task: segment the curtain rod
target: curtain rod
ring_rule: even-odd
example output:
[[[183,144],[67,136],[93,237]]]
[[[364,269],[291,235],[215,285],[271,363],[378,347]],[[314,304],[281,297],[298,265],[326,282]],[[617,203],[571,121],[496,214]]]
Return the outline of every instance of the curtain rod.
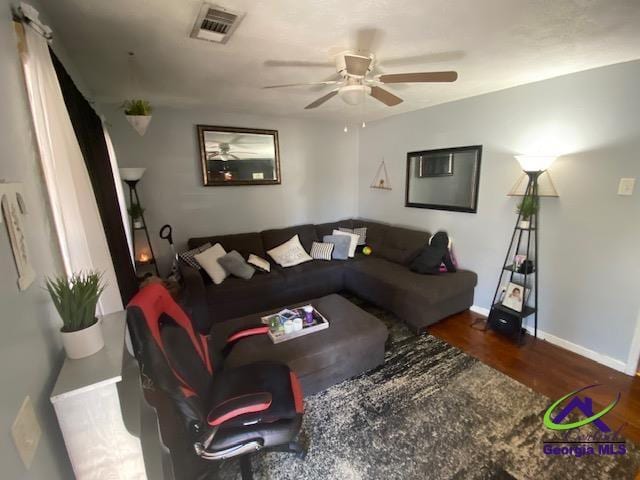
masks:
[[[35,31],[49,41],[53,40],[53,33],[50,27],[40,22],[39,17],[39,12],[34,7],[22,2],[17,6],[12,7],[12,12],[13,20],[30,26]]]

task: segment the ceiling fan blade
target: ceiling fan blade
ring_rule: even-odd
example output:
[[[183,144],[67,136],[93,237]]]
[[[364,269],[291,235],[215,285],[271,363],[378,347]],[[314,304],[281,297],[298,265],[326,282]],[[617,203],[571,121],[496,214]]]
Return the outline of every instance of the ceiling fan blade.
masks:
[[[371,62],[371,58],[362,56],[350,55],[346,55],[344,56],[347,73],[351,75],[360,76],[364,76],[367,72],[368,69]]]
[[[384,83],[408,83],[431,82],[453,82],[459,77],[456,71],[444,71],[442,72],[422,72],[412,73],[388,74],[380,75],[379,80]]]
[[[267,60],[264,62],[264,66],[273,67],[334,67],[335,63],[326,61],[322,62],[293,60]]]
[[[321,82],[299,83],[288,84],[274,85],[261,87],[265,89],[286,88],[287,87],[308,86],[323,85],[331,85],[341,83],[340,81],[325,81]]]
[[[381,88],[377,86],[372,86],[371,89],[370,95],[383,103],[388,106],[394,106],[399,104],[403,102],[403,100],[390,92]]]
[[[240,159],[240,158],[233,154],[229,154],[227,155],[233,159],[238,160]]]
[[[338,91],[337,89],[336,89],[321,97],[305,107],[305,109],[312,109],[317,107],[321,105],[336,95],[337,95]]]

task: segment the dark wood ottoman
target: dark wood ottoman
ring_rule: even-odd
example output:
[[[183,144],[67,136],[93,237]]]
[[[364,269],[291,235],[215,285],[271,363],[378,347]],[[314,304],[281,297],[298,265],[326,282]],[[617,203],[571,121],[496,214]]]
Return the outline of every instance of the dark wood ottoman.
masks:
[[[305,396],[313,394],[376,367],[384,362],[384,347],[388,334],[386,326],[379,320],[339,295],[334,294],[287,307],[294,307],[310,303],[327,318],[330,324],[329,328],[275,345],[265,334],[243,339],[236,344],[225,361],[225,367],[230,368],[258,361],[274,361],[286,363],[299,377]],[[234,319],[215,324],[212,328],[211,333],[215,348],[221,349],[229,335],[240,329],[261,324],[261,317],[281,310],[284,306],[277,309]]]

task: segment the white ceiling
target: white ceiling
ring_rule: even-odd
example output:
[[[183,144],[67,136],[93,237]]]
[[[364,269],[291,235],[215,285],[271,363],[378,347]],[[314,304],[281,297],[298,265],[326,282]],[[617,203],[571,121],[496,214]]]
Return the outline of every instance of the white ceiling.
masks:
[[[457,69],[460,78],[453,84],[419,84],[388,87],[406,101],[395,107],[387,107],[369,98],[363,112],[369,120],[582,70],[640,58],[640,0],[218,0],[217,5],[248,12],[226,46],[188,38],[202,2],[197,0],[48,0],[42,6],[68,56],[97,102],[120,102],[131,96],[144,96],[157,105],[209,105],[222,110],[290,116],[342,119],[363,116],[362,108],[346,106],[337,96],[316,110],[304,111],[304,106],[330,90],[307,87],[262,91],[261,85],[327,80],[336,74],[329,53],[353,47],[370,48],[379,57],[379,72],[390,73]],[[128,72],[127,51],[135,51],[134,82]],[[273,66],[270,61],[302,61],[312,65]]]

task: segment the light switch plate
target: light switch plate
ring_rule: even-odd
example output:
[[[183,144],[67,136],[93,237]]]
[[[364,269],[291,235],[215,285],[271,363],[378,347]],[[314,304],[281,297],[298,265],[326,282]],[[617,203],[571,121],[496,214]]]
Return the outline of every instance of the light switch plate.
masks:
[[[12,436],[20,457],[27,469],[29,469],[31,465],[37,449],[41,435],[41,429],[37,420],[33,406],[29,396],[26,396],[11,428]]]
[[[633,194],[635,183],[636,178],[621,178],[619,184],[618,195],[623,195],[627,196]]]

